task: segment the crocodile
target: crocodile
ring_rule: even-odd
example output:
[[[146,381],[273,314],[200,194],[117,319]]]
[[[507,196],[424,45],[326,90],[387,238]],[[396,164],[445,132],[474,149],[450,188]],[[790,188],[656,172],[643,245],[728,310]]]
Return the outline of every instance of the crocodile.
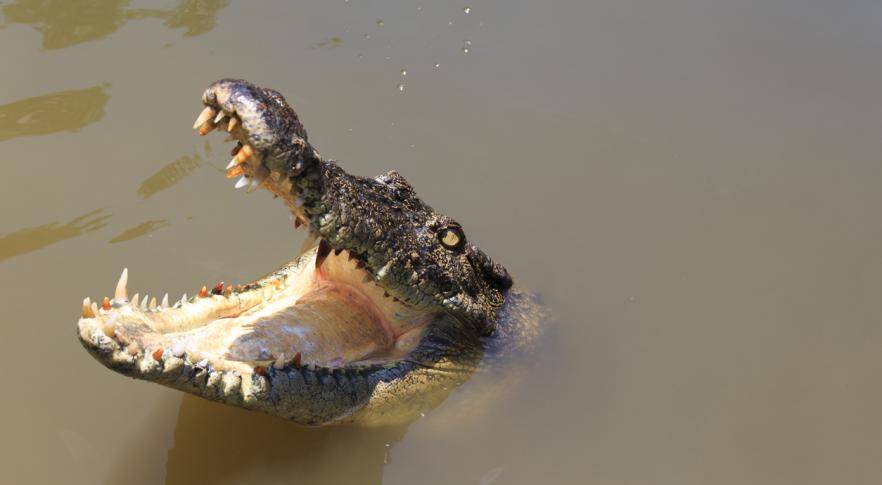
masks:
[[[202,136],[217,130],[236,143],[225,171],[239,189],[265,189],[288,206],[294,227],[309,231],[302,252],[278,269],[248,284],[203,286],[197,292],[170,304],[168,297],[128,296],[129,269],[124,269],[112,298],[84,299],[77,330],[80,343],[103,365],[123,375],[154,382],[212,400],[285,418],[304,425],[349,423],[384,424],[406,421],[434,407],[478,369],[491,367],[534,346],[542,329],[535,296],[516,287],[509,273],[468,239],[461,224],[424,203],[404,177],[392,170],[372,179],[349,174],[313,147],[298,116],[279,92],[239,79],[223,79],[212,84],[202,94],[203,109],[193,126]]]

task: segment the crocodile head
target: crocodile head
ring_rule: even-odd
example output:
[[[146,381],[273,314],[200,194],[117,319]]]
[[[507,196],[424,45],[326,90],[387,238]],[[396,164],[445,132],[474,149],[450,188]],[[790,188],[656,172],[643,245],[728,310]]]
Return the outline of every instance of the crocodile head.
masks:
[[[391,416],[406,416],[433,406],[452,385],[467,378],[482,352],[481,337],[494,332],[498,314],[512,281],[505,269],[492,261],[468,239],[460,224],[421,201],[405,179],[393,171],[372,179],[350,175],[314,150],[297,115],[280,94],[243,81],[226,79],[212,84],[201,98],[205,107],[193,126],[203,135],[216,130],[229,132],[236,144],[227,172],[237,188],[269,190],[289,207],[295,225],[308,229],[310,244],[288,264],[249,284],[207,287],[170,305],[167,297],[129,296],[127,269],[123,273],[113,297],[99,301],[84,300],[77,331],[82,344],[103,364],[126,375],[152,381],[215,400],[288,418],[307,425],[349,421],[384,422]]]

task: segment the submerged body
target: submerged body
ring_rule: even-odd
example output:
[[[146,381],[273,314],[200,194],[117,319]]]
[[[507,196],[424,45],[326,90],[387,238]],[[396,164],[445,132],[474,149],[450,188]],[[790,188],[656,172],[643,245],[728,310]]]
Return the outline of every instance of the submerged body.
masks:
[[[228,177],[239,177],[236,188],[266,189],[287,204],[297,227],[305,227],[314,243],[292,261],[264,277],[244,286],[219,284],[169,306],[167,298],[128,296],[128,271],[124,271],[113,299],[106,298],[99,305],[86,298],[78,325],[79,338],[86,349],[104,365],[123,374],[155,382],[211,399],[313,425],[346,422],[378,424],[405,421],[431,408],[482,365],[505,361],[508,355],[528,353],[540,331],[540,310],[531,296],[512,288],[512,280],[505,269],[468,241],[460,224],[423,203],[405,179],[393,171],[372,179],[352,176],[321,156],[310,144],[298,117],[278,93],[238,80],[219,80],[203,94],[204,109],[194,126],[203,135],[215,129],[228,132],[238,142],[227,170]]]

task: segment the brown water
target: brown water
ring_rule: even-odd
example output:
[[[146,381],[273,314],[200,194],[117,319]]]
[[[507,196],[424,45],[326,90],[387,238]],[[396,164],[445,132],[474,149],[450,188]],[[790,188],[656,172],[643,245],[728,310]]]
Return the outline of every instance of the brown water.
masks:
[[[877,1],[600,0],[429,2],[345,0],[302,2],[0,0],[0,162],[4,170],[0,248],[3,318],[0,464],[4,483],[154,483],[775,484],[882,484],[882,135],[882,5]],[[521,285],[537,290],[558,318],[551,336],[523,384],[487,405],[462,398],[470,385],[410,427],[383,430],[352,428],[303,429],[273,418],[224,407],[111,373],[90,358],[74,338],[81,298],[109,295],[122,267],[129,266],[132,291],[192,293],[205,282],[250,280],[284,261],[300,247],[283,207],[265,194],[244,195],[219,173],[228,158],[220,137],[198,138],[190,130],[205,85],[230,75],[282,90],[302,116],[316,146],[356,174],[373,175],[395,167],[436,207],[459,219],[482,248],[509,268]]]

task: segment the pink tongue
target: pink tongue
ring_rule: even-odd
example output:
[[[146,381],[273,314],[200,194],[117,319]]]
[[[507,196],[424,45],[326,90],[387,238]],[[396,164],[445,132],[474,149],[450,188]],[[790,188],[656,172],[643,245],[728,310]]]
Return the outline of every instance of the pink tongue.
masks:
[[[255,308],[237,317],[217,320],[190,338],[187,347],[197,353],[219,354],[225,359],[239,361],[271,360],[283,355],[289,358],[300,352],[304,364],[312,363],[334,366],[379,354],[391,349],[395,341],[384,328],[370,300],[348,285],[325,281],[316,288],[299,298],[295,306],[279,305],[274,308]]]

